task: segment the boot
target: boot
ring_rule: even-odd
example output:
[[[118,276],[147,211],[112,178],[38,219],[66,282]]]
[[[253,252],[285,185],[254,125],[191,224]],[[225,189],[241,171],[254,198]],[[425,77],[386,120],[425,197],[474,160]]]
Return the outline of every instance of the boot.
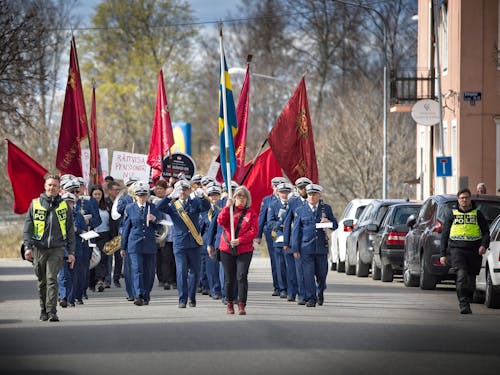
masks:
[[[246,315],[245,306],[246,304],[243,302],[238,302],[239,315]]]
[[[234,310],[233,302],[228,301],[227,304],[227,314],[234,314],[235,311]]]

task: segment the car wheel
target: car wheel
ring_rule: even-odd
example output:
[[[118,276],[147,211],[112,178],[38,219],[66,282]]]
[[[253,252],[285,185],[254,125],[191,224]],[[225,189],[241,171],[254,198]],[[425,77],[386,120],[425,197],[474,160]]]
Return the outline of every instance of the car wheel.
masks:
[[[393,271],[391,263],[386,265],[383,265],[381,271],[381,278],[382,282],[392,282],[394,277],[393,276]]]
[[[356,255],[356,276],[359,277],[367,277],[369,273],[369,265],[362,262],[362,261],[360,258],[359,250],[357,250]]]
[[[341,273],[345,272],[345,262],[341,262],[339,256],[337,256],[337,272]]]
[[[486,279],[485,305],[489,308],[500,308],[500,290],[498,286],[494,286],[492,282],[492,279],[489,270],[487,268]]]
[[[381,272],[380,268],[376,266],[375,260],[373,257],[372,262],[372,267],[371,265],[372,273],[372,279],[375,280],[380,280],[381,278]]]
[[[403,274],[403,278],[404,284],[406,287],[418,287],[419,285],[419,278],[416,276],[411,274],[410,270],[409,269],[405,267]]]
[[[427,271],[428,265],[427,267],[428,261],[424,255],[421,256],[420,265],[420,288],[423,290],[434,290],[436,287],[436,282],[437,284],[436,278]]]
[[[348,275],[354,275],[356,271],[356,267],[355,265],[351,265],[349,261],[349,257],[347,253],[346,255],[345,264],[345,273]]]

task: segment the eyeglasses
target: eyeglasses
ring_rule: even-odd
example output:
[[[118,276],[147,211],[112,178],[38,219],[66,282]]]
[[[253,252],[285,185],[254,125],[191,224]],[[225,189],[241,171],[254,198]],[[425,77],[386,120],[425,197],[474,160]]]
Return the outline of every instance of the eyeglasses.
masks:
[[[234,196],[237,198],[246,198],[246,195],[244,194],[238,194]]]

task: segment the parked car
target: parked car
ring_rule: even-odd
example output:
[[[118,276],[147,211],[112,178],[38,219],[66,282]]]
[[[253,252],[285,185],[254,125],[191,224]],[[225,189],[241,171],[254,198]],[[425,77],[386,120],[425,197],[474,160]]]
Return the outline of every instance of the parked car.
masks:
[[[474,302],[479,303],[484,303],[489,308],[500,308],[500,216],[498,216],[491,225],[490,228],[490,245],[487,251],[483,256],[482,264],[480,272],[476,279],[476,290],[474,294]]]
[[[444,280],[454,280],[456,276],[454,270],[448,265],[440,265],[440,243],[445,211],[457,207],[457,195],[436,195],[428,198],[424,203],[417,217],[411,217],[408,222],[410,229],[405,239],[405,254],[403,276],[405,286],[418,286],[422,289],[430,290],[435,289],[436,284]],[[490,224],[500,212],[500,197],[488,195],[473,195],[472,199]]]
[[[405,202],[404,200],[388,200],[376,199],[367,205],[347,239],[346,255],[345,262],[345,272],[350,275],[355,274],[359,277],[367,277],[369,272],[372,261],[373,249],[373,240],[376,233],[372,228],[368,230],[368,225],[373,224],[379,227],[389,208],[393,204]],[[353,221],[347,219],[344,223],[345,226],[353,226]]]
[[[377,232],[374,240],[372,266],[372,277],[375,281],[380,279],[384,282],[392,282],[395,273],[402,274],[404,261],[404,241],[409,229],[407,222],[408,218],[412,215],[417,215],[422,205],[420,202],[410,202],[391,205],[379,228],[374,224],[370,224],[367,229]]]
[[[353,226],[355,226],[357,221],[364,209],[373,199],[354,199],[348,203],[341,217],[338,221],[338,228],[332,232],[331,239],[331,270],[336,270],[339,272],[345,272],[346,239],[352,230]],[[350,219],[352,220],[352,226],[345,226],[344,222]]]

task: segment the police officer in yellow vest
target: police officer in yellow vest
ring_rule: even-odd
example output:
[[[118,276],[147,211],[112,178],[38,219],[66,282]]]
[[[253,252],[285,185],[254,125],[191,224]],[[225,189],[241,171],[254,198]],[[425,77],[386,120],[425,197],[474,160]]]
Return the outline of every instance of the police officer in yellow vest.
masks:
[[[447,254],[449,254],[451,261],[451,266],[455,269],[457,274],[456,281],[456,290],[461,314],[468,314],[472,313],[470,306],[475,288],[475,279],[480,270],[482,259],[482,255],[485,253],[490,241],[488,222],[482,214],[471,200],[471,192],[467,187],[459,191],[457,195],[458,199],[458,207],[447,212],[443,226],[440,249],[441,253],[440,263],[444,265],[447,264]]]
[[[34,271],[38,279],[38,286],[41,311],[40,320],[54,322],[59,321],[56,311],[58,292],[57,276],[63,264],[64,258],[64,248],[67,247],[68,261],[72,268],[75,260],[74,254],[75,250],[75,231],[71,209],[59,195],[60,179],[58,175],[47,174],[45,178],[45,192],[32,201],[24,225],[23,239],[25,248],[25,259],[33,261]]]

